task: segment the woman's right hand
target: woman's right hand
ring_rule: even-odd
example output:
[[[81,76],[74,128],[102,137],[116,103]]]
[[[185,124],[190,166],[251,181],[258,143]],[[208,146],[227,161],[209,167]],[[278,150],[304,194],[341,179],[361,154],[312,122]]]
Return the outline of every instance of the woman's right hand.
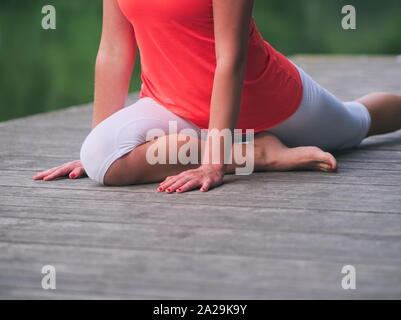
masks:
[[[77,160],[75,161],[69,162],[57,167],[44,171],[38,173],[32,177],[35,180],[41,180],[48,181],[53,180],[59,177],[66,176],[68,175],[70,179],[75,179],[83,176],[86,175],[85,171],[81,163],[81,161]]]

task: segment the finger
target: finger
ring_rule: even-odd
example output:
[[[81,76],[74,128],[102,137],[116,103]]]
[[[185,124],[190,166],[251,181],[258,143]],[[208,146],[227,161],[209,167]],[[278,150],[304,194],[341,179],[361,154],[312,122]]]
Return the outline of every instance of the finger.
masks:
[[[159,185],[159,189],[163,190],[163,191],[169,186],[177,180],[179,178],[174,178],[176,179],[171,179],[168,181],[164,182],[164,183]]]
[[[177,193],[181,193],[186,192],[192,190],[196,188],[200,185],[198,181],[194,180],[191,180],[189,181],[181,186],[181,187],[176,190]]]
[[[46,176],[50,174],[56,170],[60,168],[61,167],[56,167],[52,168],[48,170],[40,172],[36,174],[32,177],[34,180],[38,180],[41,179]]]
[[[66,167],[62,167],[52,173],[51,174],[44,177],[43,180],[48,181],[55,179],[55,178],[67,175],[71,170],[70,168]]]
[[[212,185],[211,180],[206,180],[202,185],[200,189],[202,192],[206,192],[207,191],[211,188]]]
[[[84,176],[85,171],[83,167],[78,167],[76,168],[70,172],[69,176],[71,179],[75,179],[81,177],[83,174]]]
[[[175,181],[177,178],[181,178],[183,175],[187,175],[188,173],[188,171],[184,171],[176,175],[172,176],[165,177],[167,178],[162,182],[159,185],[169,184],[173,178]]]
[[[166,192],[169,193],[176,191],[176,189],[178,189],[186,183],[192,179],[189,177],[184,177],[180,179],[179,179],[173,184],[166,189]]]
[[[180,173],[176,175],[172,176],[170,176],[166,177],[164,181],[159,184],[160,185],[164,184],[165,183],[171,179],[176,177],[178,176],[182,177],[181,176],[189,174],[192,174],[194,170],[192,168],[191,170],[187,170]]]
[[[172,178],[176,176],[169,176],[165,178],[165,180],[158,184],[161,185]]]
[[[171,185],[180,178],[177,176],[172,176],[169,180],[165,181],[159,185],[158,190],[159,191],[164,191]]]
[[[158,189],[160,191],[164,191],[172,185],[177,181],[182,178],[186,176],[184,173],[184,175],[180,174],[172,177],[167,181],[161,184]]]
[[[163,191],[169,186],[173,184],[174,182],[183,177],[188,176],[192,177],[193,175],[193,171],[195,170],[188,170],[180,173],[178,175],[172,176],[167,177],[164,181],[159,184],[158,191]]]

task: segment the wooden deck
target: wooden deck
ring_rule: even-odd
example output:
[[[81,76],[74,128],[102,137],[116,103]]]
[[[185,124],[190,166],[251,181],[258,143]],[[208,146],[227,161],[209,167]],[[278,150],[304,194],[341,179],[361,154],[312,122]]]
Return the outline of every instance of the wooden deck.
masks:
[[[52,182],[32,181],[31,176],[36,172],[78,158],[80,146],[90,127],[91,106],[82,106],[0,123],[0,298],[79,298],[187,299],[192,298],[259,299],[300,298],[339,299],[401,298],[401,132],[367,139],[360,148],[338,154],[339,173],[298,172],[262,173],[244,177],[229,176],[225,185],[209,193],[192,192],[185,194],[158,194],[155,185],[120,187],[102,187],[86,178],[77,180],[62,179]],[[319,82],[341,98],[351,100],[370,91],[384,90],[401,93],[401,63],[394,57],[347,57],[302,56],[293,58]],[[45,265],[54,265],[56,269],[57,289],[45,291],[41,286],[41,268]],[[341,286],[343,265],[353,265],[356,269],[356,290],[344,290]]]

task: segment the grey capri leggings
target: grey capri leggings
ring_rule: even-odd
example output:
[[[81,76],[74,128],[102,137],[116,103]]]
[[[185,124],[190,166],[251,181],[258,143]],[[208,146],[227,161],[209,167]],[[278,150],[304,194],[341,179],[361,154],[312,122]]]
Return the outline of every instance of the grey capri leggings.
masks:
[[[341,150],[358,146],[367,135],[371,124],[370,114],[365,106],[357,102],[342,102],[329,92],[318,84],[298,66],[303,84],[303,96],[301,104],[297,111],[285,121],[268,130],[289,147],[306,146],[316,146],[327,151]],[[144,97],[127,107],[123,108],[100,123],[90,132],[83,143],[80,153],[80,160],[89,177],[100,184],[104,184],[104,176],[111,164],[118,159],[146,141],[146,135],[150,129],[160,129],[167,133],[169,132],[169,121],[175,121],[177,125],[177,132],[187,129],[193,129],[200,138],[200,129],[192,123],[174,114],[149,97]]]

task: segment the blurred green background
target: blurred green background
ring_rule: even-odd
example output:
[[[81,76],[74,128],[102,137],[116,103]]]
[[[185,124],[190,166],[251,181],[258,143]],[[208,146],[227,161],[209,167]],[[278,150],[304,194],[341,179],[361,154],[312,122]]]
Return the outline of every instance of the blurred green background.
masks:
[[[101,32],[101,0],[0,0],[0,121],[84,103],[93,100],[93,86],[94,64]],[[348,54],[401,54],[401,0],[355,0],[351,1],[333,0],[255,0],[254,14],[257,26],[267,41],[287,56],[301,53]],[[355,5],[357,12],[357,30],[342,30],[341,25],[341,8],[347,4]],[[41,25],[42,15],[41,10],[45,4],[55,5],[57,12],[57,30],[42,30]],[[131,90],[140,90],[140,69],[138,59],[132,79]]]

